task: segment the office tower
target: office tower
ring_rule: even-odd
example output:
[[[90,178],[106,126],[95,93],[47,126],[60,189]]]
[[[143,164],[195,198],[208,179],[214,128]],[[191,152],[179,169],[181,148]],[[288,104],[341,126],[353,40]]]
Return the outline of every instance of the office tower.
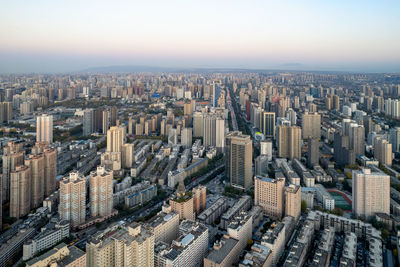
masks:
[[[368,219],[376,213],[384,213],[388,215],[390,214],[390,177],[384,173],[380,172],[371,172],[371,170],[366,168],[361,170],[352,170],[352,194],[353,198],[352,205],[353,212],[358,216],[362,216]]]
[[[373,128],[373,124],[372,120],[370,116],[364,116],[363,119],[363,125],[365,129],[365,137],[367,137],[369,133],[371,133]]]
[[[181,143],[184,148],[191,148],[192,144],[192,128],[185,128],[182,130],[181,137]]]
[[[15,170],[10,173],[10,217],[18,218],[22,217],[26,215],[30,212],[31,206],[31,172],[29,167],[24,165],[20,165],[15,168]]]
[[[310,137],[320,139],[321,135],[320,131],[321,125],[321,118],[320,114],[316,113],[311,113],[305,112],[302,119],[302,132],[303,134],[301,138],[306,139]]]
[[[340,166],[350,165],[355,163],[355,155],[354,151],[350,148],[350,144],[349,137],[340,133],[336,132],[334,136],[334,159],[336,163]]]
[[[301,128],[297,126],[279,126],[278,129],[278,156],[280,157],[292,159],[297,158],[297,159],[301,159]]]
[[[338,112],[340,109],[340,97],[337,95],[333,95],[332,98],[333,109],[337,110]]]
[[[89,186],[90,194],[89,192],[90,204],[90,212],[92,218],[97,216],[102,217],[106,217],[111,215],[113,207],[113,172],[105,170],[104,166],[98,166],[96,171],[92,171],[90,174],[89,181],[90,188]]]
[[[107,132],[109,128],[109,114],[107,110],[105,108],[102,112],[102,132],[103,134],[107,133]]]
[[[385,164],[389,166],[393,165],[392,164],[392,144],[391,144],[385,139],[380,138],[382,137],[378,137],[375,139],[374,146],[374,157],[378,160],[380,164]]]
[[[286,113],[286,116],[288,120],[289,120],[291,125],[295,126],[297,123],[297,114],[294,110],[290,108]]]
[[[202,137],[203,135],[203,113],[199,112],[195,112],[193,115],[193,136],[196,137]]]
[[[301,188],[300,186],[292,184],[284,188],[285,206],[285,216],[290,216],[294,217],[296,221],[299,219],[301,212]]]
[[[327,110],[331,110],[332,108],[332,97],[330,96],[326,96],[325,99],[325,107]]]
[[[2,199],[0,199],[3,203],[10,199],[10,173],[15,170],[17,166],[24,164],[24,157],[23,142],[8,142],[7,146],[3,147],[2,166],[2,174],[1,178],[2,190],[2,194],[1,192]]]
[[[275,113],[273,112],[263,112],[262,115],[262,131],[266,139],[267,138],[275,139]]]
[[[199,185],[198,186],[192,189],[193,197],[194,213],[195,211],[196,216],[200,214],[206,207],[206,199],[207,189],[205,186]]]
[[[29,155],[29,159],[25,160],[25,165],[29,166],[31,171],[31,207],[33,208],[37,208],[41,206],[44,199],[44,189],[45,185],[44,174],[44,155],[42,154],[38,154],[36,155]]]
[[[394,127],[396,128],[392,128],[389,130],[390,138],[389,138],[391,145],[392,143],[392,152],[400,152],[400,127]]]
[[[110,110],[110,124],[111,126],[115,126],[117,125],[117,121],[118,113],[117,107],[113,106],[112,106]]]
[[[135,151],[134,148],[134,144],[128,143],[126,143],[122,145],[121,161],[122,160],[121,164],[122,168],[129,169],[131,168],[134,162],[134,155]]]
[[[85,222],[86,206],[86,181],[85,177],[78,172],[71,172],[68,176],[64,177],[60,182],[60,190],[59,209],[60,219],[70,221],[72,227],[75,227]]]
[[[246,189],[250,188],[253,184],[252,179],[252,141],[250,136],[242,134],[241,132],[235,131],[228,134],[226,138],[226,162],[225,160],[226,173],[231,185],[242,189]]]
[[[180,179],[182,180],[180,180],[175,194],[170,197],[169,203],[171,207],[172,211],[173,211],[179,214],[180,221],[181,220],[187,219],[190,220],[195,220],[194,202],[193,195],[192,193],[186,191],[184,184],[183,178]]]
[[[12,116],[12,103],[10,102],[0,102],[0,124],[5,122],[7,123],[11,120]]]
[[[213,107],[218,107],[218,99],[220,98],[221,94],[221,90],[219,84],[218,84],[214,82],[212,85],[213,94],[212,103]]]
[[[254,193],[254,204],[262,207],[265,214],[275,219],[281,219],[284,211],[284,193],[285,179],[283,178],[273,179],[261,176],[255,176]]]
[[[94,110],[93,115],[93,130],[94,132],[103,133],[103,114],[104,108],[98,108]]]
[[[107,151],[112,152],[121,152],[122,148],[122,145],[125,143],[126,129],[124,126],[112,126],[107,132]]]
[[[37,117],[36,130],[36,142],[46,142],[50,145],[53,141],[53,116],[44,114],[42,115]]]
[[[94,114],[93,109],[85,109],[83,112],[83,128],[82,126],[83,132],[83,136],[87,136],[91,135],[94,131]]]
[[[364,126],[360,125],[356,125],[358,126],[351,127],[351,140],[350,138],[351,143],[351,147],[353,150],[356,156],[365,154],[365,131]]]
[[[307,165],[311,168],[319,163],[319,143],[318,139],[314,138],[309,138],[308,141],[308,150],[307,161]]]
[[[122,226],[117,228],[113,231],[106,233],[101,232],[90,239],[86,244],[86,266],[139,266],[154,267],[154,234],[144,226],[135,223],[128,226]]]
[[[216,147],[219,152],[223,152],[224,151],[225,143],[225,120],[219,116],[218,116],[214,114],[208,114],[204,116],[203,121],[203,142],[204,146],[209,147],[207,146],[212,146]]]
[[[261,141],[260,144],[260,155],[263,156],[267,156],[269,162],[270,161],[272,160],[272,155],[273,151],[272,146],[272,141]]]

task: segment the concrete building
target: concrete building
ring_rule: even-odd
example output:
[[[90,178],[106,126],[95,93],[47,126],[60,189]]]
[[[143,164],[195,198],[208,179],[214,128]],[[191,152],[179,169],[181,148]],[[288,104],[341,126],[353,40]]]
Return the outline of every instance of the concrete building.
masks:
[[[253,230],[252,225],[253,225],[251,216],[249,216],[247,212],[242,212],[237,216],[228,224],[227,228],[227,232],[229,236],[239,241],[239,247],[240,251],[244,249],[246,246],[249,239],[251,239]]]
[[[314,138],[309,138],[308,141],[308,147],[307,160],[307,164],[310,168],[316,165],[318,165],[319,161],[319,143],[318,139]]]
[[[278,138],[277,142],[278,146],[278,156],[284,158],[294,159],[295,158],[300,159],[301,157],[301,128],[296,126],[279,126],[278,129]]]
[[[70,226],[69,222],[64,220],[55,219],[50,221],[47,225],[41,228],[41,232],[23,245],[23,260],[26,261],[30,259],[35,255],[40,252],[52,247],[65,238],[68,238],[70,234]]]
[[[191,148],[192,146],[192,128],[185,128],[182,130],[181,137],[181,143],[184,148]]]
[[[154,243],[163,242],[170,245],[173,240],[178,239],[179,221],[179,214],[176,213],[169,210],[163,209],[165,210],[158,213],[158,214],[149,220],[146,224],[150,230],[154,233]]]
[[[51,115],[42,114],[42,115],[37,117],[36,126],[36,142],[46,142],[50,145],[53,141],[53,116]]]
[[[18,218],[22,217],[26,215],[30,212],[31,206],[31,172],[29,167],[24,165],[19,165],[21,166],[17,166],[15,170],[11,172],[10,187],[10,217]]]
[[[44,199],[44,189],[45,185],[44,176],[44,155],[42,154],[31,155],[25,160],[25,165],[30,167],[31,173],[31,207],[34,208],[40,207]]]
[[[393,159],[392,152],[392,144],[390,143],[385,139],[383,139],[379,137],[378,136],[375,140],[374,145],[374,154],[375,158],[379,161],[380,164],[385,164],[389,166],[393,165],[392,164],[392,157]]]
[[[254,199],[255,205],[258,205],[262,207],[265,214],[273,218],[277,219],[281,219],[284,211],[284,193],[285,179],[273,179],[265,177],[260,176],[256,176],[255,179],[254,194],[255,198]]]
[[[195,220],[194,201],[192,192],[187,192],[184,185],[183,180],[181,180],[176,191],[175,195],[172,195],[169,201],[169,203],[173,211],[179,214],[180,221],[181,220]]]
[[[302,121],[302,138],[304,139],[313,138],[320,139],[321,135],[321,115],[316,112],[314,113],[308,113],[307,111],[303,114]]]
[[[239,241],[225,234],[220,240],[215,242],[212,249],[204,259],[204,267],[229,267],[234,265],[238,261],[240,253],[240,245]]]
[[[36,143],[31,152],[34,155],[43,154],[44,158],[44,196],[45,198],[49,196],[56,191],[56,187],[57,165],[57,150],[54,148],[50,148],[47,143],[41,143]]]
[[[325,188],[322,184],[315,184],[316,193],[317,199],[323,206],[324,209],[329,210],[333,210],[335,207],[335,201],[334,199]]]
[[[83,124],[82,129],[83,133],[83,136],[87,136],[91,135],[94,131],[94,113],[93,109],[86,109],[84,110],[83,111],[83,119],[82,117]]]
[[[371,172],[371,170],[365,168],[360,171],[356,170],[352,170],[352,197],[353,195],[352,204],[353,211],[358,216],[362,216],[366,218],[370,218],[372,216],[376,213],[381,213],[390,214],[390,177],[384,173],[376,172]]]
[[[289,186],[284,188],[285,206],[285,216],[290,216],[294,217],[296,221],[299,219],[301,212],[301,186],[291,185]]]
[[[3,146],[2,167],[2,173],[1,180],[2,188],[0,201],[4,202],[10,200],[10,173],[15,170],[18,165],[24,165],[24,160],[25,152],[23,148],[23,142],[8,142],[7,146]]]
[[[202,185],[198,185],[192,189],[193,197],[193,199],[194,211],[196,215],[200,214],[206,207],[206,203],[207,189],[206,187]]]
[[[134,144],[128,143],[126,143],[122,145],[121,161],[121,167],[127,169],[131,168],[134,162],[134,155],[135,151],[134,148]]]
[[[6,242],[0,244],[0,267],[4,267],[8,266],[8,263],[14,259],[20,252],[21,254],[22,247],[25,241],[26,241],[34,236],[36,232],[35,228],[31,227],[33,228],[28,228],[17,230],[13,237]]]
[[[64,177],[60,182],[60,191],[59,212],[61,220],[66,220],[70,222],[72,227],[75,227],[85,222],[86,212],[86,181],[85,177],[78,172],[71,172],[68,176]]]
[[[275,116],[275,112],[264,112],[266,111],[262,112],[262,118],[261,122],[262,122],[261,130],[265,137],[266,138],[276,139],[275,138],[275,123],[276,121]]]
[[[280,222],[279,222],[275,225],[271,225],[273,226],[269,229],[267,231],[263,236],[261,240],[261,245],[268,247],[272,252],[271,256],[272,258],[272,266],[276,265],[281,255],[286,243],[286,227],[284,223]]]
[[[252,177],[252,141],[249,135],[244,135],[240,132],[232,132],[227,135],[226,142],[226,159],[225,163],[226,169],[226,173],[231,185],[242,189],[246,189],[250,188],[253,184]]]
[[[211,146],[216,147],[219,152],[223,152],[225,147],[225,120],[220,116],[216,114],[207,114],[203,115],[203,143],[205,147]]]
[[[251,251],[246,253],[242,262],[239,263],[239,267],[267,267],[272,266],[272,250],[269,248],[260,244],[256,243],[251,247]]]
[[[216,201],[209,207],[202,212],[197,216],[197,220],[204,224],[211,224],[217,220],[226,210],[228,207],[227,201],[223,196]]]
[[[195,112],[193,115],[193,136],[196,137],[202,137],[203,135],[203,123],[204,125],[203,118],[203,113],[199,112]]]
[[[111,215],[113,208],[113,172],[105,170],[104,166],[98,166],[96,171],[91,171],[89,178],[89,189],[90,209],[90,213],[91,217],[106,217]]]
[[[87,266],[147,266],[151,267],[154,266],[154,234],[148,229],[138,224],[135,223],[131,225],[117,228],[109,229],[96,235],[86,243],[87,262]]]
[[[269,162],[270,161],[272,160],[273,149],[272,146],[272,141],[264,141],[260,142],[260,155],[263,156],[267,156]]]
[[[205,257],[206,257],[208,250],[208,241],[209,235],[207,227],[200,223],[188,220],[184,220],[179,227],[179,237],[171,243],[173,244],[169,246],[157,244],[155,254],[155,266],[160,267],[170,267],[193,266],[201,266]]]
[[[224,229],[226,229],[230,222],[243,211],[248,211],[251,206],[252,202],[251,196],[245,195],[235,202],[235,204],[224,213],[221,217],[221,221],[220,226]]]
[[[75,266],[84,267],[86,266],[86,253],[74,246],[68,247],[66,244],[62,243],[55,247],[51,250],[41,255],[26,262],[26,267],[33,267],[52,266],[75,267]]]

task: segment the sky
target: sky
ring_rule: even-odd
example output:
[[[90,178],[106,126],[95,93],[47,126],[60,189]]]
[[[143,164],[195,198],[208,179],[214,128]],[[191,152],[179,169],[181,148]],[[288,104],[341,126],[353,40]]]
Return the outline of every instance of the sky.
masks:
[[[76,72],[92,67],[119,65],[139,65],[169,67],[276,69],[372,72],[400,72],[400,0],[394,0],[212,0],[148,0],[144,1],[128,0],[78,0],[1,0],[0,11],[0,73],[51,72]]]

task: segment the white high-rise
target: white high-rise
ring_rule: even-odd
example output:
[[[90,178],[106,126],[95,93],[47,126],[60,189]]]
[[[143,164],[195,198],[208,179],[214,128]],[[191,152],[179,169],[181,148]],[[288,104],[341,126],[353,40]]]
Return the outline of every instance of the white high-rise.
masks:
[[[37,117],[36,130],[36,142],[46,142],[50,145],[53,141],[53,116],[51,115],[44,114],[42,115]]]
[[[390,214],[390,177],[384,173],[378,172],[371,172],[371,170],[366,168],[361,170],[353,170],[352,175],[352,194],[353,198],[352,205],[353,211],[357,216],[361,216],[369,218],[376,213],[381,213]]]
[[[96,171],[91,171],[89,180],[90,186],[90,211],[92,217],[100,216],[102,217],[111,215],[113,207],[113,172],[105,170],[104,166],[98,166]]]

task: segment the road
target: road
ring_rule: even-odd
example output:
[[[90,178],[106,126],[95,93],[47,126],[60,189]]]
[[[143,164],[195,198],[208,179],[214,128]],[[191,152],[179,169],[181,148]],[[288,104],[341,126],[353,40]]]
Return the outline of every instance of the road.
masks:
[[[230,93],[230,89],[228,89],[226,90],[227,94],[227,98],[226,102],[228,106],[228,108],[231,114],[232,126],[234,131],[238,131],[238,126],[234,109],[233,110],[232,103]]]

